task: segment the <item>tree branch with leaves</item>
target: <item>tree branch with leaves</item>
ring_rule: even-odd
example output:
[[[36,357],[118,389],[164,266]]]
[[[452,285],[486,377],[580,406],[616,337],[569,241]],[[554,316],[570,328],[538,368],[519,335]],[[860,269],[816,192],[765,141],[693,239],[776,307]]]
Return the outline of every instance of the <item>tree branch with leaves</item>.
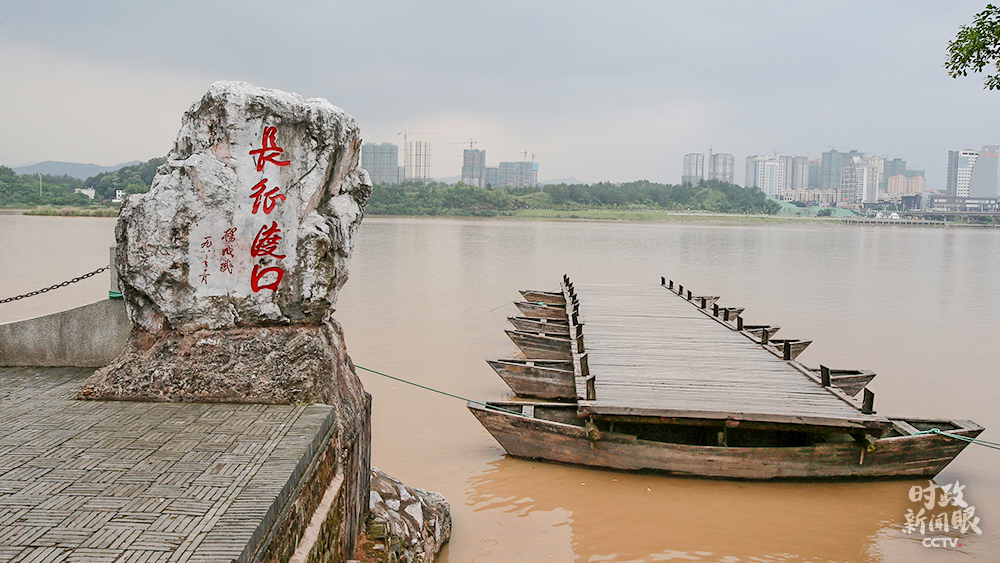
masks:
[[[944,66],[950,77],[967,76],[968,72],[981,73],[986,69],[988,73],[984,81],[985,88],[991,90],[1000,89],[1000,38],[1000,9],[988,3],[985,10],[977,14],[971,26],[961,26],[956,38],[948,43],[948,56]]]

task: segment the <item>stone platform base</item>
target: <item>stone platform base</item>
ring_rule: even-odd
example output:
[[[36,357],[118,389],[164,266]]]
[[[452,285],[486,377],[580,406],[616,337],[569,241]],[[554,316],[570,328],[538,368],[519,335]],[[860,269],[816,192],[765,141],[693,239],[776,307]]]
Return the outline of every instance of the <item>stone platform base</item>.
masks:
[[[262,327],[199,331],[188,334],[170,332],[155,337],[137,329],[123,352],[107,366],[99,369],[81,388],[77,398],[157,401],[226,402],[289,404],[314,402],[339,405],[336,386],[339,378],[356,379],[348,362],[340,327],[333,321],[318,326]]]
[[[368,453],[338,434],[337,412],[329,405],[282,405],[74,401],[75,390],[93,370],[79,368],[0,368],[0,562],[201,562],[287,562],[331,482],[339,487],[323,529],[325,556],[310,560],[344,560],[352,555],[359,522],[346,522],[354,498],[368,496]],[[364,466],[363,478],[351,474],[351,467]]]

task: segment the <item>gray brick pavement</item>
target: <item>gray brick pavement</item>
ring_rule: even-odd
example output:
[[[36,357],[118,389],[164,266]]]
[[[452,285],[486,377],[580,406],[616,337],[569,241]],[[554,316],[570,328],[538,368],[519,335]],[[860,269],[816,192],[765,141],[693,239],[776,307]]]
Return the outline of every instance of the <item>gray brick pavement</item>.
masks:
[[[161,563],[249,561],[321,445],[333,420],[332,408],[324,405],[197,404],[75,401],[72,397],[91,369],[63,368],[0,368],[0,563]]]

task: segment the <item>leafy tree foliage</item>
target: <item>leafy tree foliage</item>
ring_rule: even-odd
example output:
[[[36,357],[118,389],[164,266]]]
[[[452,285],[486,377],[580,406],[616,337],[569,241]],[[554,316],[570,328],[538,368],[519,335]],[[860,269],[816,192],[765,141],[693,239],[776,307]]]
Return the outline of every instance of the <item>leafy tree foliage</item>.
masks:
[[[102,173],[83,181],[66,175],[41,175],[41,196],[39,192],[39,176],[34,174],[18,175],[8,167],[0,166],[0,206],[16,206],[29,207],[50,205],[59,206],[85,206],[93,203],[86,195],[73,192],[77,188],[94,188],[96,194],[95,201],[107,201],[113,199],[118,189],[124,190],[126,194],[143,193],[148,191],[158,166],[165,162],[165,158],[154,158],[142,164],[122,168],[116,171]]]
[[[144,163],[126,167],[110,172],[101,173],[88,179],[84,182],[86,187],[95,189],[97,195],[100,199],[109,200],[114,198],[117,190],[124,190],[127,195],[148,192],[157,167],[165,162],[166,158],[154,158]]]
[[[76,206],[90,203],[89,199],[85,194],[74,193],[74,189],[83,187],[83,181],[66,175],[45,175],[27,174],[19,175],[9,168],[4,166],[0,166],[0,206],[10,206],[67,205]]]
[[[948,56],[944,65],[950,77],[967,76],[968,72],[982,73],[984,68],[992,67],[992,73],[987,75],[984,80],[985,88],[992,90],[1000,88],[1000,80],[998,64],[1000,57],[1000,9],[989,3],[984,10],[976,15],[971,26],[961,26],[955,40],[948,43]]]
[[[410,182],[399,185],[379,185],[374,187],[373,194],[366,207],[368,214],[417,215],[458,215],[489,216],[510,213],[518,209],[535,208],[568,209],[588,209],[655,208],[669,210],[701,210],[718,212],[775,214],[780,206],[767,198],[758,188],[746,188],[718,181],[702,182],[698,186],[661,184],[645,181],[619,184],[605,182],[594,184],[559,184],[545,186],[543,192],[523,188],[513,189],[482,189],[460,183],[454,186],[437,183],[425,184]]]

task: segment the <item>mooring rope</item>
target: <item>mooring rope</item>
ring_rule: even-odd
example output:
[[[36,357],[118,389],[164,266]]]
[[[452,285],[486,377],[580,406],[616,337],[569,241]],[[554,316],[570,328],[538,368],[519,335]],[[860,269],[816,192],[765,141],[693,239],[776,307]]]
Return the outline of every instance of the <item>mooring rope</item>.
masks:
[[[453,398],[480,405],[488,409],[499,411],[528,418],[532,418],[520,412],[506,409],[475,400],[466,398],[410,381],[383,373],[354,363],[354,367],[375,374],[397,381]]]
[[[913,435],[933,434],[937,434],[960,440],[965,441],[971,444],[978,444],[993,449],[1000,450],[1000,443],[992,442],[985,440],[975,438],[971,438],[964,436],[944,431],[937,428],[933,428],[928,430],[915,432]]]
[[[24,294],[0,300],[0,304],[3,304],[34,296],[78,282],[91,277],[104,271],[109,269],[111,266],[107,266],[82,275],[52,286],[34,291]]]

